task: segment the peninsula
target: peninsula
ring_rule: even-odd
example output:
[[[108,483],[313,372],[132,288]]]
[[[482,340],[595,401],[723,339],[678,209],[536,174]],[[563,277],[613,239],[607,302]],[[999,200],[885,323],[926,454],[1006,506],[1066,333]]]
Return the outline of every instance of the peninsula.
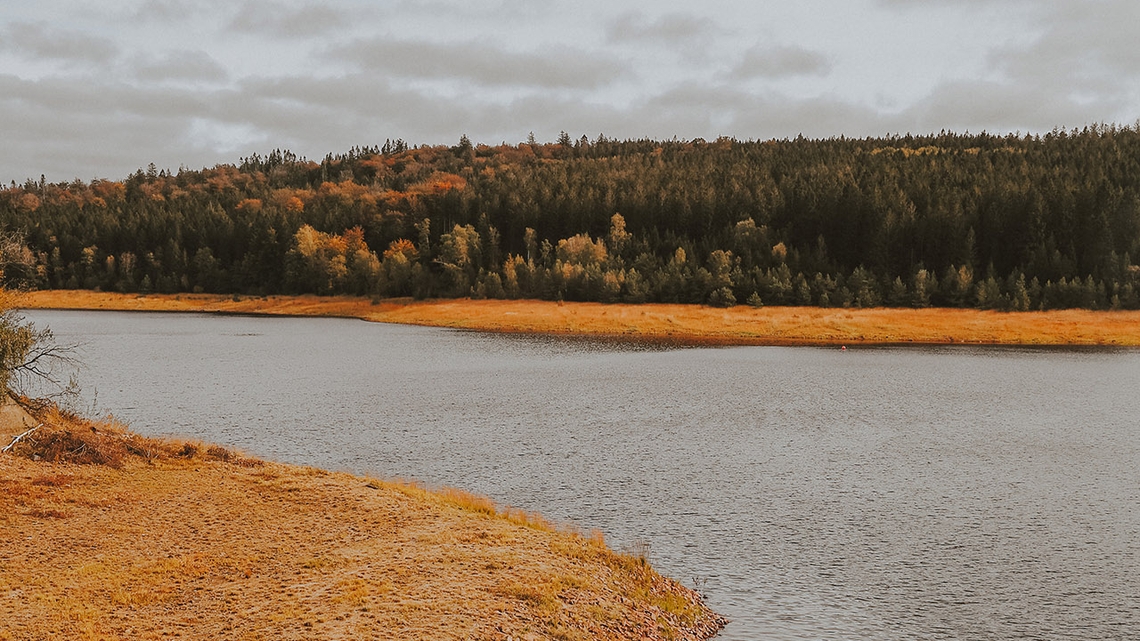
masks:
[[[10,402],[0,413],[0,613],[1,640],[63,638],[79,640],[143,639],[489,639],[706,640],[726,622],[702,604],[698,593],[656,573],[642,557],[612,552],[598,535],[552,525],[536,515],[498,507],[488,499],[452,489],[427,490],[415,484],[374,479],[252,459],[218,446],[144,438],[108,421],[92,422],[46,406],[30,413]]]

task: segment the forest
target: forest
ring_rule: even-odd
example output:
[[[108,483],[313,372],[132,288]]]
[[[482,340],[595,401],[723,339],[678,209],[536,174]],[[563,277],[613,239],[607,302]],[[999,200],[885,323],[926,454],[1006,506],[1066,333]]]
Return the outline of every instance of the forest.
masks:
[[[676,302],[713,305],[805,305],[829,307],[969,307],[1018,311],[1057,308],[1140,309],[1140,169],[1140,126],[1099,125],[1032,135],[941,133],[936,135],[751,141],[573,139],[565,133],[552,143],[472,144],[465,135],[455,146],[410,146],[401,139],[308,161],[282,149],[201,170],[143,168],[121,180],[13,183],[0,190],[0,230],[21,245],[4,266],[3,281],[10,287],[148,292],[208,292],[247,295],[303,293],[399,297],[530,298],[611,302]]]

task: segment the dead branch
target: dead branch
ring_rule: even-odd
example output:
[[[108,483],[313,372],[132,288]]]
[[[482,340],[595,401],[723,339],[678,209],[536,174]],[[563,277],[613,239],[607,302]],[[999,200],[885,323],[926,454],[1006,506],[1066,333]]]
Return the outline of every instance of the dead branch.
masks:
[[[43,423],[39,423],[39,424],[16,436],[13,439],[9,444],[2,449],[0,449],[0,453],[6,453],[12,449],[20,440],[26,437],[44,425]]]

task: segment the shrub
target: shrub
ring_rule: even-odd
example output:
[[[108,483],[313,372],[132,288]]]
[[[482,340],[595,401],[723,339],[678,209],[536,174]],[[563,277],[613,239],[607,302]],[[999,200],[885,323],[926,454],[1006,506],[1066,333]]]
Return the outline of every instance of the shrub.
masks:
[[[722,287],[713,291],[708,298],[708,305],[715,307],[733,307],[736,303],[736,299],[731,289],[727,287]]]

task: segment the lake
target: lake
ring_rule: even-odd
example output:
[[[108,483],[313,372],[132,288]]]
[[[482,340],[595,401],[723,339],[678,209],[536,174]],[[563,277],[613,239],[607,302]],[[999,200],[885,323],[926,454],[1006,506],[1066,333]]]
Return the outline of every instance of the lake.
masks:
[[[706,594],[708,604],[732,620],[721,639],[1125,639],[1140,627],[1140,351],[944,347],[828,349],[799,347],[667,348],[575,339],[497,335],[346,320],[97,312],[33,311],[26,317],[53,329],[61,342],[82,342],[84,407],[112,413],[143,434],[188,436],[282,461],[463,488],[586,530],[600,529],[615,549],[646,550],[655,567]]]

